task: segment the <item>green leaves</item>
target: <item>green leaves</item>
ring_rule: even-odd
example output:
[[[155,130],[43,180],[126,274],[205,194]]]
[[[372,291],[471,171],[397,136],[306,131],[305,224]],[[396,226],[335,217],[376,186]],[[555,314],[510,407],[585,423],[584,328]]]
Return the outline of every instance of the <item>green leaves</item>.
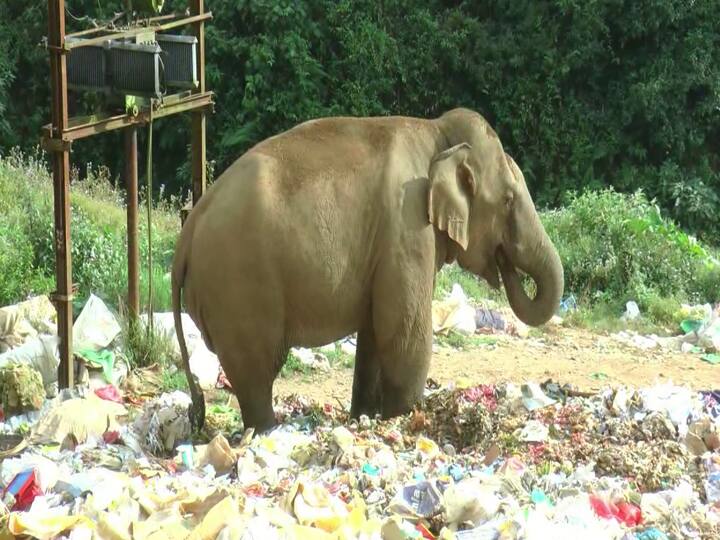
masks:
[[[536,202],[542,207],[557,207],[566,191],[609,187],[628,193],[642,188],[680,225],[713,242],[720,238],[720,128],[720,37],[719,0],[681,2],[674,0],[506,0],[445,2],[438,0],[251,0],[213,0],[206,3],[215,16],[207,26],[207,86],[217,94],[216,114],[208,120],[208,149],[220,172],[255,143],[307,119],[331,115],[409,115],[431,117],[457,106],[473,107],[487,117],[523,171]],[[0,149],[20,145],[26,150],[36,145],[40,126],[49,120],[48,54],[37,45],[47,33],[46,4],[15,0],[2,0],[0,13]],[[190,189],[187,122],[170,119],[157,123],[158,145],[156,169],[173,192]],[[122,166],[117,137],[111,135],[74,146],[73,160],[108,164],[116,175]],[[106,17],[121,8],[121,0],[73,0],[68,6],[74,16]],[[101,101],[87,95],[72,100],[77,111],[92,110]],[[185,10],[187,0],[167,0],[164,12]],[[88,25],[68,16],[70,30]]]

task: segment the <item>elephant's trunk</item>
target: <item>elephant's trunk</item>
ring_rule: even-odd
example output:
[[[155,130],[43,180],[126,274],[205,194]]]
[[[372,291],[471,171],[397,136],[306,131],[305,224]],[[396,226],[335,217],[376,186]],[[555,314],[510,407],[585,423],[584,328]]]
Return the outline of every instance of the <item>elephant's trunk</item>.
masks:
[[[555,248],[545,232],[542,228],[541,237],[527,257],[521,257],[517,260],[507,256],[501,247],[498,254],[498,264],[511,308],[520,320],[531,326],[539,326],[550,320],[558,307],[563,293],[564,283],[564,274],[562,264]],[[523,270],[535,281],[537,292],[533,299],[529,298],[524,289],[516,268]]]

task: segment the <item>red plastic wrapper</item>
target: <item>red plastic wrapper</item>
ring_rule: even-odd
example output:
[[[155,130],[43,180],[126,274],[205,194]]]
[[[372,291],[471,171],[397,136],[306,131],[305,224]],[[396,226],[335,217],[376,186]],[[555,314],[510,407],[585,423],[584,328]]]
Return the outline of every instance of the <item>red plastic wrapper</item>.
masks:
[[[595,495],[590,495],[590,503],[593,509],[598,516],[607,519],[615,519],[625,524],[630,527],[636,526],[642,523],[642,517],[640,508],[633,504],[624,501],[616,504],[611,501],[602,498]]]
[[[122,404],[123,402],[122,396],[116,387],[112,385],[108,385],[103,387],[95,389],[95,394],[102,399]]]
[[[11,509],[14,511],[24,511],[30,508],[35,498],[43,493],[38,483],[35,470],[30,469],[17,474],[3,492],[3,500],[9,494],[13,496],[15,502]]]
[[[108,431],[104,433],[103,433],[102,437],[104,442],[107,444],[113,444],[117,443],[120,439],[120,433],[117,431]]]

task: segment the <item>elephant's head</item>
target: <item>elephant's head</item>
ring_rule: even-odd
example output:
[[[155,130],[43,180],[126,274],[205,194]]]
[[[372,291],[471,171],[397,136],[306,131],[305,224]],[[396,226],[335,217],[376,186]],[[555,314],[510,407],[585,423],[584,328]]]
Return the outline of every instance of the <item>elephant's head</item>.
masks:
[[[460,266],[484,278],[494,287],[499,287],[498,269],[502,277],[511,307],[521,321],[534,326],[547,322],[558,307],[563,291],[563,268],[557,252],[543,227],[525,183],[523,174],[512,158],[504,152],[501,142],[487,122],[477,113],[464,109],[455,109],[437,119],[439,130],[444,135],[446,149],[433,157],[430,166],[429,219],[438,229],[447,233],[452,244],[449,250]],[[535,281],[537,292],[532,300],[523,289],[518,270],[529,275]]]

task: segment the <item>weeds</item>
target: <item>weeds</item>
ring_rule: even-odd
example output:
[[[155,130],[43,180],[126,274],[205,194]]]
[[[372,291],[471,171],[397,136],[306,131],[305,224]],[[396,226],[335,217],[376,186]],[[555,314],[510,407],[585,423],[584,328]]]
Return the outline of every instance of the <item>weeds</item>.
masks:
[[[123,329],[122,336],[123,341],[122,346],[133,369],[145,367],[158,364],[164,368],[177,367],[178,359],[175,351],[173,339],[170,335],[154,328],[149,330],[146,322],[141,320],[135,321],[126,316],[121,316]],[[163,369],[164,378],[168,369]]]
[[[164,369],[162,373],[161,391],[164,393],[167,392],[172,392],[178,390],[189,392],[188,382],[184,372],[180,369],[175,368],[173,369]]]

